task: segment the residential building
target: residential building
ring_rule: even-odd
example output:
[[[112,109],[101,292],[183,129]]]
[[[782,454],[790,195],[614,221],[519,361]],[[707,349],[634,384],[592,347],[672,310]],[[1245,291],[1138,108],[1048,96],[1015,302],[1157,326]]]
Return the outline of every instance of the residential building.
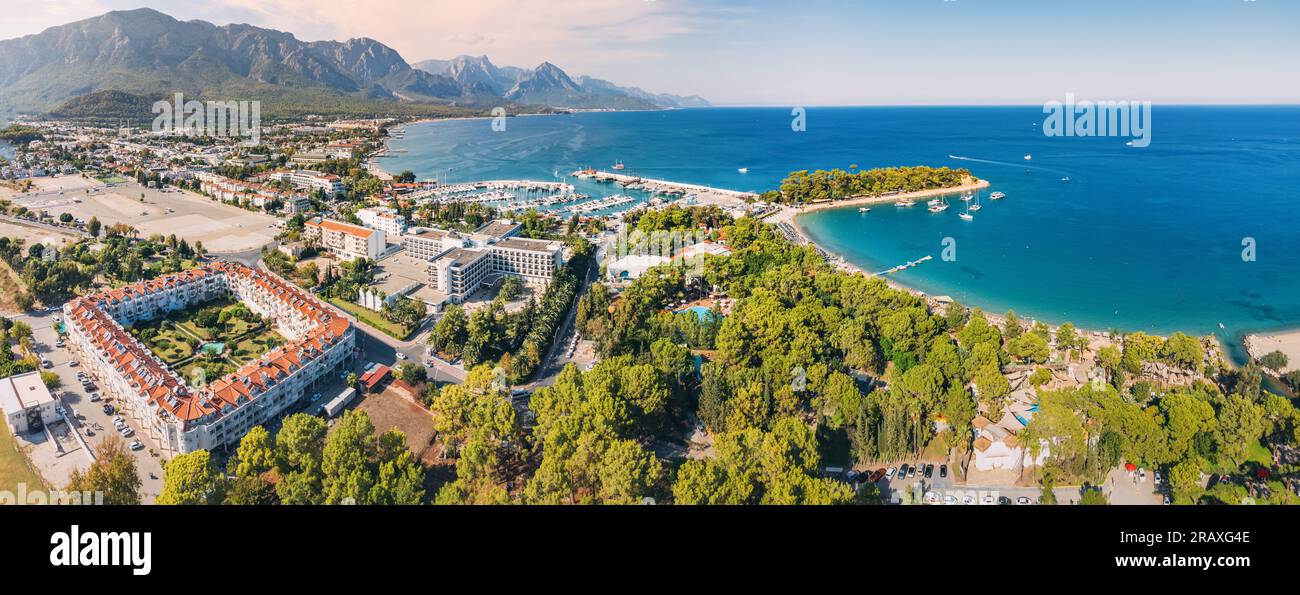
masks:
[[[332,220],[315,217],[305,223],[303,237],[309,241],[317,241],[320,246],[347,260],[364,257],[377,260],[383,253],[386,245],[384,232],[377,230]]]
[[[308,292],[271,273],[236,263],[216,262],[204,266],[72,300],[63,306],[71,352],[124,413],[138,422],[144,436],[167,456],[203,449],[233,448],[249,429],[270,422],[285,411],[309,398],[318,382],[349,368],[355,347],[355,333],[351,324]],[[274,322],[276,329],[288,342],[243,365],[235,372],[214,380],[182,378],[127,331],[130,324],[227,295]]]
[[[406,219],[394,209],[379,207],[358,209],[356,215],[366,227],[378,230],[390,235],[402,235],[406,229]]]

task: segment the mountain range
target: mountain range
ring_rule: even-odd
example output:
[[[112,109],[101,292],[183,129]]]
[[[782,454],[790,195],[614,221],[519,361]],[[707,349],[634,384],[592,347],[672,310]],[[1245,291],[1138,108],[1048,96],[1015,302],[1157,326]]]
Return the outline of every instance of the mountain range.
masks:
[[[94,94],[102,100],[106,91],[123,91],[135,97],[163,97],[179,91],[195,98],[263,100],[264,112],[288,111],[329,112],[335,107],[348,110],[396,104],[478,108],[507,104],[556,108],[642,109],[707,105],[701,98],[660,95],[584,77],[575,80],[549,62],[533,70],[493,66],[487,58],[462,56],[449,61],[425,61],[412,67],[397,51],[373,39],[303,42],[289,33],[242,24],[216,25],[201,20],[180,21],[153,9],[118,11],[48,29],[38,34],[0,41],[0,110],[39,114],[56,111],[68,99]],[[97,105],[103,101],[83,102],[79,105]]]
[[[467,87],[474,85],[513,103],[557,107],[600,109],[651,109],[669,107],[705,107],[710,104],[701,97],[651,93],[636,87],[622,87],[608,81],[585,76],[574,78],[553,64],[546,62],[531,70],[510,66],[496,66],[485,56],[462,55],[450,60],[428,60],[413,64],[414,68],[431,74],[445,76]]]

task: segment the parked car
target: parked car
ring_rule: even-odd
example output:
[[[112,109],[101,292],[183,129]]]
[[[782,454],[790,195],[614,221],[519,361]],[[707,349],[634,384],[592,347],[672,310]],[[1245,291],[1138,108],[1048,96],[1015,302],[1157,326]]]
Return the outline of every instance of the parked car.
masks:
[[[1022,497],[1017,498],[1017,504],[1022,505],[1027,505],[1031,504],[1030,498],[1024,496],[1020,496]]]
[[[112,405],[106,404],[105,404],[102,409],[105,414],[107,415],[111,415],[114,413],[114,409]]]
[[[962,501],[962,505],[974,505],[975,501],[974,497],[967,495],[968,496],[963,496]]]
[[[946,495],[942,498],[945,505],[953,505],[957,504],[957,498],[952,495]]]
[[[933,474],[934,470],[934,464],[926,464],[924,472],[924,478],[931,478]]]
[[[68,366],[71,367],[75,367],[79,366],[79,362],[77,360],[73,359],[68,361]]]
[[[981,505],[991,505],[995,503],[995,500],[993,496],[984,496],[981,500]]]
[[[95,393],[90,393],[89,398],[90,402],[97,402],[101,400],[101,395],[97,392],[93,392]]]
[[[1144,468],[1140,468],[1138,472],[1139,481],[1145,481],[1146,477],[1146,473]]]
[[[910,478],[915,477],[916,475],[917,470],[915,466],[911,466],[913,467],[909,467],[907,477]]]
[[[130,450],[137,451],[142,450],[145,446],[138,440],[134,440],[130,445]]]
[[[1004,496],[1000,496],[997,500],[999,505],[1011,505],[1012,503],[1011,498]]]
[[[908,476],[909,465],[904,464],[899,467],[898,472],[898,476],[900,479],[904,479]]]
[[[939,474],[940,478],[946,478],[948,474],[948,469],[946,464],[941,464],[939,470]]]
[[[129,438],[134,435],[134,431],[129,427],[125,427],[119,430],[119,431],[123,437]]]
[[[1169,495],[1164,495],[1163,498],[1163,504],[1165,505],[1169,505],[1172,503],[1171,499]]]
[[[402,360],[406,360],[408,357],[405,353],[401,352],[397,352],[396,355],[397,359]]]
[[[892,480],[897,472],[896,468],[891,466],[885,471],[884,478],[888,480]]]

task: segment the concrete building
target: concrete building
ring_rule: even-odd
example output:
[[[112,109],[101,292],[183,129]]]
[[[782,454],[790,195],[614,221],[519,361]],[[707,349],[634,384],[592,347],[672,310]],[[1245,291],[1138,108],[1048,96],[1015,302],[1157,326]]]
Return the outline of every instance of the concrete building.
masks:
[[[39,370],[0,379],[0,406],[10,429],[15,435],[40,431],[48,424],[58,420],[59,416],[56,410],[56,400],[41,380]]]
[[[430,229],[417,234],[403,235],[401,239],[404,251],[411,257],[431,261],[451,249],[469,247],[469,240],[457,232],[437,229]]]
[[[406,232],[406,219],[393,209],[380,207],[358,209],[356,215],[366,227],[378,230],[390,235],[399,236]]]
[[[268,174],[267,178],[272,180],[290,183],[294,188],[310,192],[319,190],[328,198],[340,196],[346,191],[340,176],[309,170],[277,170]]]
[[[113,396],[124,413],[137,420],[147,438],[166,455],[234,446],[251,427],[265,424],[290,407],[306,401],[321,380],[340,373],[352,360],[356,336],[351,324],[306,291],[270,273],[235,263],[217,262],[208,265],[72,300],[63,306],[68,333],[68,345],[76,358],[107,394]],[[275,328],[288,342],[246,363],[232,374],[193,386],[159,359],[126,330],[135,321],[151,318],[226,295],[239,301],[258,314],[275,321]]]
[[[305,240],[318,242],[320,246],[347,260],[359,258],[379,259],[384,252],[386,244],[384,232],[377,230],[332,220],[316,217],[305,223],[303,236]]]

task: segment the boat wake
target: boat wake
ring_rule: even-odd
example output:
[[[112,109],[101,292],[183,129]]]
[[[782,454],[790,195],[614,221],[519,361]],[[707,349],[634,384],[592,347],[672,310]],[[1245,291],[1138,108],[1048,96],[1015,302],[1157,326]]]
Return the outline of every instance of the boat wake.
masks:
[[[1032,165],[1028,161],[1010,162],[992,160],[970,157],[949,154],[948,158],[962,161],[966,161],[1011,167],[1027,170],[1031,170],[1047,172],[1068,176],[1069,172],[1062,170]]]

